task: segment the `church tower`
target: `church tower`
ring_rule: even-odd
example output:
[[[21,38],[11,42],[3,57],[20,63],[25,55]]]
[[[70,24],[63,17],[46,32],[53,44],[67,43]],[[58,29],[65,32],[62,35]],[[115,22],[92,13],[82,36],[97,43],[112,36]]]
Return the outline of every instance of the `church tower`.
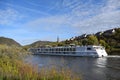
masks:
[[[57,43],[59,43],[59,36],[57,36]]]

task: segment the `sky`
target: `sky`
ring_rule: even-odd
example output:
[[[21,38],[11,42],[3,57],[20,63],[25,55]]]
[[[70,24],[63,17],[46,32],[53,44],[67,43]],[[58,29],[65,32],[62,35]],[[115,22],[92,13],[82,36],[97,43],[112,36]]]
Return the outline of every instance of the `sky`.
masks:
[[[119,29],[120,25],[120,0],[0,0],[0,36],[11,38],[15,40],[21,44],[21,45],[25,45],[30,44],[34,42],[39,40],[52,41],[56,41],[58,36],[60,36],[59,37],[61,41],[75,36],[79,36],[83,34],[91,34],[95,33],[99,31],[102,31],[118,27]]]

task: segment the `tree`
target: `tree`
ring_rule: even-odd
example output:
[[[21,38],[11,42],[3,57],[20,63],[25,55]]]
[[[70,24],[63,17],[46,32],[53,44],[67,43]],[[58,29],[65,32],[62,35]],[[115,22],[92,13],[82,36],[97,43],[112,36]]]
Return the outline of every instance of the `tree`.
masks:
[[[99,41],[100,45],[101,45],[108,49],[109,48],[111,47],[103,40],[101,40]]]
[[[64,46],[66,45],[62,42],[60,42],[56,45],[59,46]]]
[[[83,39],[82,41],[82,45],[88,45],[88,40],[87,39]]]
[[[73,44],[78,45],[78,41],[76,39],[73,43]]]
[[[65,42],[66,45],[70,44],[70,42],[71,41],[67,40]]]
[[[93,35],[92,35],[88,37],[88,45],[98,45],[99,43],[97,37]]]

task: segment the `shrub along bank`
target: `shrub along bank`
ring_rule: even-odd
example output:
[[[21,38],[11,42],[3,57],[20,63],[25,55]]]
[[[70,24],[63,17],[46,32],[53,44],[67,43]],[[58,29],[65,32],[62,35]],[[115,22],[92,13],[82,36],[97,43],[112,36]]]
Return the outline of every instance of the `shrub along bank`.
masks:
[[[38,68],[33,66],[30,64],[24,62],[23,59],[26,55],[27,52],[23,49],[20,47],[12,46],[0,45],[0,80],[80,80],[79,77],[76,76],[72,74],[70,70],[66,69],[62,69],[59,71],[55,68],[49,69],[51,70],[43,69],[38,70]]]

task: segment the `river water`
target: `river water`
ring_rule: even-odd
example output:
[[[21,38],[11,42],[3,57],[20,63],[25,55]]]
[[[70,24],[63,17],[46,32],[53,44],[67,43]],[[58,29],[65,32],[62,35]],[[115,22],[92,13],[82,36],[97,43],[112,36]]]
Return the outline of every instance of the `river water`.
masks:
[[[56,56],[50,56],[36,55],[32,55],[34,56],[30,56],[26,58],[26,61],[33,64],[34,65],[38,65],[40,69],[42,67],[50,68],[52,66],[56,66],[58,68],[65,67],[63,68],[68,68],[74,73],[78,75],[83,79],[81,80],[120,80],[120,56],[110,56],[101,58],[97,58],[83,57],[72,57]]]

